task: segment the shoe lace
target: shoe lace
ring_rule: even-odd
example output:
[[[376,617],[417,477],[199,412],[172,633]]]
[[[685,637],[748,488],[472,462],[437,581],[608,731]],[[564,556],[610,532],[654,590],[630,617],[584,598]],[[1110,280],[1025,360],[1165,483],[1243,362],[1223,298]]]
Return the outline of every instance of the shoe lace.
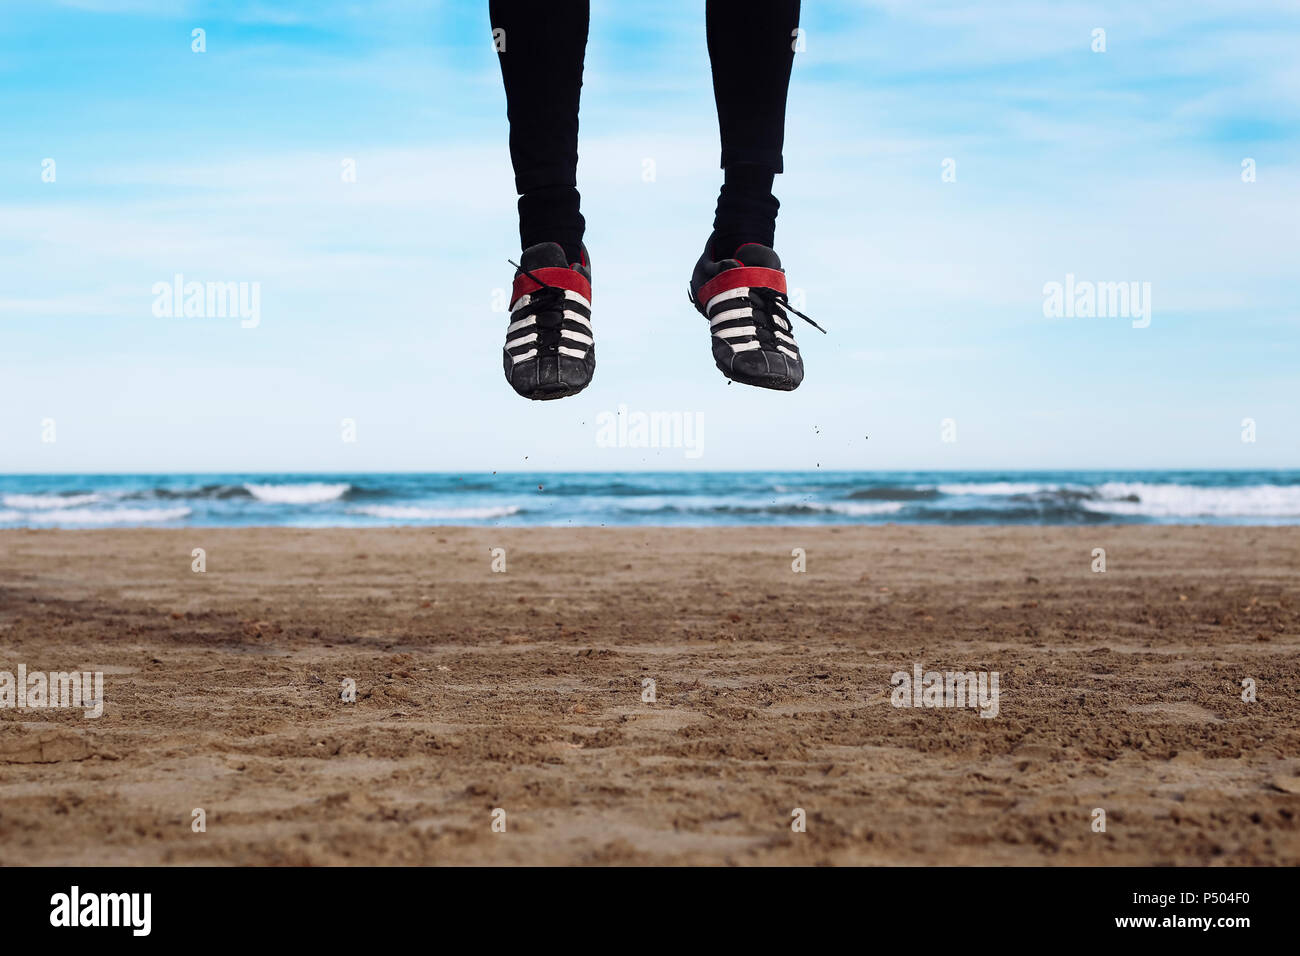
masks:
[[[509,264],[538,284],[541,288],[530,293],[529,305],[525,307],[524,314],[536,316],[535,327],[539,332],[538,342],[539,350],[556,351],[561,341],[563,326],[563,312],[566,292],[563,288],[551,285],[517,263],[508,259]]]
[[[773,347],[775,340],[775,307],[778,303],[787,314],[793,313],[824,334],[828,334],[826,330],[815,321],[791,305],[786,293],[764,287],[762,288],[750,288],[749,295],[755,306],[754,311],[755,317],[762,316],[762,321],[756,321],[756,330],[760,341],[767,347]]]

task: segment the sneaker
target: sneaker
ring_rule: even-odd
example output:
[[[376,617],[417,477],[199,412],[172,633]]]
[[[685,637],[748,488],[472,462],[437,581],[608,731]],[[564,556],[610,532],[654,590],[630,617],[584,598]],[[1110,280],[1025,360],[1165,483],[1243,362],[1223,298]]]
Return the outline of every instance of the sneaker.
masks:
[[[786,277],[777,254],[770,248],[752,242],[740,246],[730,258],[714,262],[709,246],[696,264],[689,288],[690,302],[709,320],[714,361],[727,379],[749,385],[786,391],[795,389],[803,379],[804,368],[788,315],[793,312],[824,333],[825,329],[790,305],[786,293]]]
[[[559,243],[538,243],[523,251],[515,276],[503,359],[505,376],[517,393],[532,400],[552,400],[579,393],[590,383],[596,367],[591,322],[591,276],[589,259],[584,245],[581,263],[568,263]]]

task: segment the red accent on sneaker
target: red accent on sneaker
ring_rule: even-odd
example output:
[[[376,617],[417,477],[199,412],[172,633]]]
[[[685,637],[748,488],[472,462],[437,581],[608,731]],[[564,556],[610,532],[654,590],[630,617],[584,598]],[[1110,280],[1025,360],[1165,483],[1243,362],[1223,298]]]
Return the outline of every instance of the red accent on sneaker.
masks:
[[[759,267],[740,267],[725,270],[704,284],[696,294],[696,299],[702,307],[707,307],[708,301],[723,292],[742,287],[769,288],[781,293],[786,293],[786,275],[778,270]]]
[[[559,267],[545,267],[529,271],[547,285],[563,288],[581,295],[590,303],[592,298],[591,285],[581,274],[569,268]],[[512,310],[516,301],[524,295],[542,288],[536,281],[521,273],[514,278],[511,303]]]

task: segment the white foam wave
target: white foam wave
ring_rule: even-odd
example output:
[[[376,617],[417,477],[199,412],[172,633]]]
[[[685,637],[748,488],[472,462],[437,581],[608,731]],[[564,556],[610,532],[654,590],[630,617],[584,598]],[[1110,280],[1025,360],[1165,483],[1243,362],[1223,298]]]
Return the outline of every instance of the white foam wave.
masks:
[[[257,499],[264,502],[276,504],[313,504],[336,500],[342,497],[352,486],[347,483],[330,483],[312,482],[292,484],[267,484],[245,483],[244,488]]]
[[[102,500],[102,496],[96,493],[86,493],[88,494],[68,495],[44,494],[40,495],[12,494],[3,496],[3,504],[9,508],[32,510],[37,509],[53,509],[78,507],[97,502]]]
[[[19,521],[31,524],[92,525],[109,524],[144,524],[174,521],[187,517],[192,511],[186,507],[168,508],[109,508],[105,509],[75,508],[36,511],[23,514],[18,512],[0,512],[0,521]]]
[[[1067,486],[1028,482],[995,482],[983,483],[971,482],[965,483],[940,484],[934,487],[942,493],[948,495],[1005,496],[1024,494],[1034,494],[1071,486]]]
[[[1163,517],[1300,517],[1300,486],[1257,485],[1234,487],[1204,487],[1175,484],[1163,484],[1136,482],[1106,482],[1096,488],[1101,500],[1085,500],[1080,503],[1090,511],[1121,515]]]
[[[509,516],[520,512],[520,506],[456,507],[433,508],[414,506],[382,505],[373,505],[354,508],[350,513],[361,514],[382,519],[404,521],[463,519],[489,519]]]
[[[905,503],[897,501],[886,501],[884,502],[840,502],[827,504],[823,506],[812,506],[819,510],[823,510],[853,516],[860,516],[896,513],[904,508]]]

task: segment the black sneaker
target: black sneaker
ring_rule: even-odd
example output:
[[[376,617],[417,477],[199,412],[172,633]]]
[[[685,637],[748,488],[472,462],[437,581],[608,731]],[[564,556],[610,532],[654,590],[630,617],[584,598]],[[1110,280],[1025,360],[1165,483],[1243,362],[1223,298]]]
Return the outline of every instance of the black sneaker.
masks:
[[[596,368],[591,323],[591,277],[589,259],[584,245],[581,263],[568,263],[561,245],[549,242],[533,245],[523,252],[514,280],[503,360],[505,377],[519,395],[536,400],[550,400],[577,394],[589,384]]]
[[[731,258],[713,261],[709,245],[695,267],[689,290],[690,301],[709,321],[715,363],[727,378],[743,384],[779,390],[794,390],[804,378],[803,365],[788,313],[794,313],[825,333],[823,328],[789,304],[786,293],[786,277],[776,253],[770,248],[752,242],[739,247]]]

